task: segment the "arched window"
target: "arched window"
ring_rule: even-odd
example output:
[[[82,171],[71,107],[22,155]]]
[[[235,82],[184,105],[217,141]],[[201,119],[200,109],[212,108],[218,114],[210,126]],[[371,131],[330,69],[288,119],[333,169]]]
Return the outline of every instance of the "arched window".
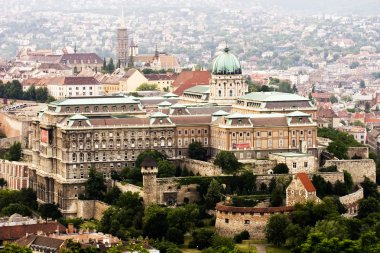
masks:
[[[77,159],[76,155],[77,154],[72,154],[72,161],[76,161],[76,157]]]
[[[218,96],[221,97],[222,95],[222,91],[220,89],[218,92]]]
[[[229,94],[231,98],[233,95],[233,91],[231,90],[228,92],[231,94]]]

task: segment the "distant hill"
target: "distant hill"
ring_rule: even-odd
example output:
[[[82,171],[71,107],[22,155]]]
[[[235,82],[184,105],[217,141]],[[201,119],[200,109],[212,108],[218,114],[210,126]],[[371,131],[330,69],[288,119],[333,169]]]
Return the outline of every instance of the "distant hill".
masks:
[[[285,12],[289,12],[308,15],[309,14],[320,14],[324,13],[329,14],[335,13],[340,14],[346,14],[369,15],[380,15],[380,0],[258,0],[264,7],[273,8],[273,6],[279,7],[279,9]]]

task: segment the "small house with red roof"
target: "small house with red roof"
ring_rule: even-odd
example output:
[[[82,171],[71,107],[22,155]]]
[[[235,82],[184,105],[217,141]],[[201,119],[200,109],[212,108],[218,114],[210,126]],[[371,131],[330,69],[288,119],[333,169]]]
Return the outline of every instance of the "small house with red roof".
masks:
[[[313,201],[318,202],[320,201],[316,194],[316,190],[314,186],[306,173],[297,173],[293,178],[291,183],[289,185],[286,190],[286,206],[293,206],[298,203],[304,203],[309,201]]]

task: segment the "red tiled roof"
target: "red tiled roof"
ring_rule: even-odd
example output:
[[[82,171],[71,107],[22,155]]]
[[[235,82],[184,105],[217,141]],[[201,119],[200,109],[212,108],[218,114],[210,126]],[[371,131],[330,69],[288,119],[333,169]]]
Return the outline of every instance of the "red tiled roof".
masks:
[[[306,173],[297,173],[297,175],[296,175],[298,179],[300,179],[301,182],[305,188],[308,192],[315,192],[316,190],[310,179],[308,177]]]
[[[26,233],[31,234],[35,234],[40,231],[47,234],[55,233],[58,228],[60,233],[65,233],[66,229],[63,225],[57,222],[48,222],[46,223],[40,223],[36,224],[24,225],[8,226],[0,227],[0,241],[3,241],[16,240],[26,235]]]
[[[211,73],[208,71],[182,71],[174,81],[172,85],[174,90],[173,93],[177,95],[181,96],[185,90],[195,86],[198,85],[209,85],[209,81],[211,78]]]
[[[150,81],[167,80],[176,80],[174,79],[178,76],[174,74],[171,75],[167,74],[145,74],[144,76]]]
[[[82,60],[84,64],[89,64],[87,63],[94,64],[103,64],[103,59],[102,59],[95,53],[75,53],[73,54],[63,54],[61,57],[59,62],[65,64],[74,64],[74,60],[75,60],[77,64],[81,64]]]
[[[93,77],[82,77],[76,76],[74,77],[61,77],[53,78],[50,82],[50,84],[69,85],[95,85],[100,83]]]

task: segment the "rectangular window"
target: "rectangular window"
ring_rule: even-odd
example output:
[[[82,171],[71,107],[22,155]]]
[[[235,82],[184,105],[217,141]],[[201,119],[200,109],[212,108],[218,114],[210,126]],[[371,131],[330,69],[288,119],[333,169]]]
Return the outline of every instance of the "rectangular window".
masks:
[[[204,145],[208,145],[208,138],[206,136],[204,139]]]
[[[304,167],[307,168],[308,166],[308,162],[304,162]]]
[[[229,223],[229,219],[225,219],[225,223]]]
[[[182,146],[182,139],[178,139],[178,146]]]
[[[181,135],[182,133],[182,131],[180,130],[178,130],[178,135]]]
[[[256,133],[257,137],[260,137],[260,132],[258,132]]]
[[[294,169],[297,168],[297,163],[293,162],[292,166]]]
[[[246,220],[245,219],[244,224],[250,224],[250,220]]]

